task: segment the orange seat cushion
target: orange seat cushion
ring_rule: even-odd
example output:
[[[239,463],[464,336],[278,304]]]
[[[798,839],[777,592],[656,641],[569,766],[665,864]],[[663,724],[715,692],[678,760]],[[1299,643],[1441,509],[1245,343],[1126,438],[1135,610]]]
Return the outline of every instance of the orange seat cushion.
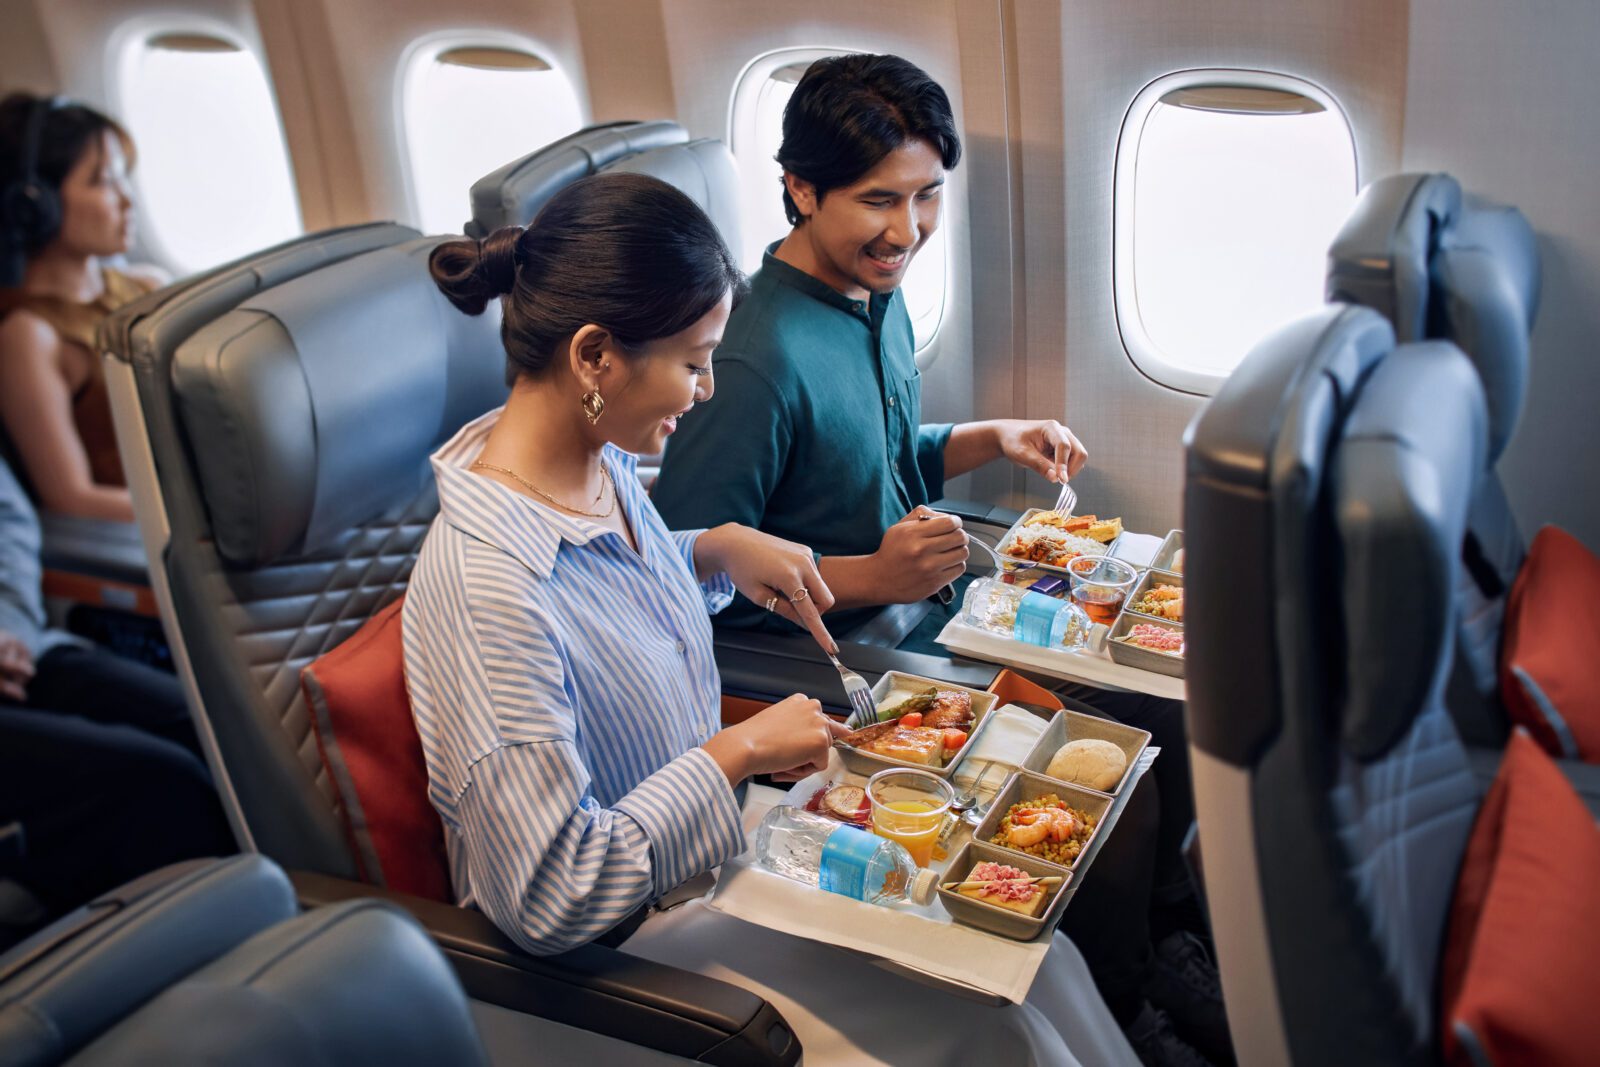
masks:
[[[409,703],[403,668],[401,598],[378,612],[354,635],[303,669],[302,680],[324,763],[340,795],[342,816],[364,878],[369,882],[438,901],[453,901],[442,824],[429,799],[427,769]]]
[[[1513,720],[1526,727],[1551,755],[1600,763],[1600,560],[1575,538],[1555,526],[1545,526],[1537,535],[1511,592],[1506,612],[1500,674],[1502,697]]]
[[[1595,1011],[1594,992],[1600,982],[1600,912],[1594,905],[1595,886],[1600,886],[1600,832],[1592,815],[1553,761],[1523,730],[1514,732],[1496,779],[1476,819],[1457,884],[1441,968],[1442,1045],[1449,1064],[1538,1064],[1550,1067],[1593,1065],[1600,1054],[1600,1012]]]

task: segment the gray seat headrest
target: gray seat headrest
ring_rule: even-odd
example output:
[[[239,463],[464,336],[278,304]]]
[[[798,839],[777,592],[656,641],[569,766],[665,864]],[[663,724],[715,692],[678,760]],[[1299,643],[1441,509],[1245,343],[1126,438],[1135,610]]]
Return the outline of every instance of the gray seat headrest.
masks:
[[[482,239],[501,227],[528,224],[555,193],[581,178],[597,173],[601,168],[625,156],[660,147],[687,143],[689,134],[677,123],[662,120],[642,122],[619,122],[586,128],[504,165],[474,183],[470,191],[472,218],[463,228],[467,236]]]
[[[601,173],[621,172],[645,174],[661,179],[688,195],[713,221],[727,246],[736,253],[741,247],[740,194],[737,164],[726,145],[714,139],[701,139],[684,144],[660,147],[624,157],[602,167]]]
[[[427,272],[427,257],[439,239],[426,238],[379,249],[331,264],[259,292],[197,331],[176,350],[171,368],[175,398],[220,556],[236,565],[261,566],[287,555],[317,551],[354,526],[378,517],[395,499],[411,499],[430,476],[427,455],[465,422],[503,401],[506,393],[497,301],[477,318],[460,314],[438,291]]]
[[[1488,401],[1489,462],[1494,464],[1512,437],[1520,416],[1530,370],[1530,337],[1540,300],[1541,272],[1536,237],[1526,218],[1517,209],[1468,197],[1458,222],[1443,233],[1431,270],[1433,298],[1428,334],[1453,340],[1476,366]]]
[[[1332,464],[1333,505],[1341,544],[1347,708],[1340,728],[1346,750],[1364,763],[1376,759],[1407,733],[1417,712],[1441,706],[1454,632],[1456,575],[1471,502],[1485,466],[1487,412],[1482,388],[1471,362],[1450,342],[1422,342],[1398,347],[1373,370],[1349,416]]]
[[[1329,248],[1326,299],[1373,307],[1392,322],[1399,342],[1425,339],[1430,291],[1429,264],[1440,235],[1460,214],[1462,195],[1457,180],[1445,174],[1400,174],[1376,180],[1362,190],[1350,215]]]

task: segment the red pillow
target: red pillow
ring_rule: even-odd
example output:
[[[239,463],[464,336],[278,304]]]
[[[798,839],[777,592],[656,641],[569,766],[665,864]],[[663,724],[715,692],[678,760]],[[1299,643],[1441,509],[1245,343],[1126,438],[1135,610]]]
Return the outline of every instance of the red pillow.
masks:
[[[1579,541],[1555,526],[1541,528],[1511,591],[1506,612],[1500,674],[1502,697],[1514,721],[1526,727],[1551,755],[1600,763],[1600,672],[1595,665],[1600,656],[1600,561]]]
[[[1515,731],[1498,774],[1477,817],[1459,875],[1441,968],[1442,1043],[1447,1063],[1464,1067],[1485,1063],[1589,1066],[1600,1056],[1600,1013],[1594,1009],[1594,992],[1600,982],[1600,911],[1594,907],[1594,889],[1600,885],[1600,828],[1552,759],[1522,730]]]
[[[302,681],[324,763],[341,797],[344,821],[365,881],[441,902],[453,902],[442,822],[429,800],[427,768],[410,707],[403,671],[402,597],[375,614],[352,636],[302,670]]]

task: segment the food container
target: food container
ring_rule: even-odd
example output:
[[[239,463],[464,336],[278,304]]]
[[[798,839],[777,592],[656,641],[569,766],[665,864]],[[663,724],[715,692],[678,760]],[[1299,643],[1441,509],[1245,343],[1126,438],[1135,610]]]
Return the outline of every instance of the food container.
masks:
[[[1005,554],[1005,547],[1011,544],[1017,533],[1034,516],[1049,509],[1034,508],[1027,510],[999,541],[997,550],[1002,557],[1007,560],[1006,568],[1009,572],[1013,568],[1044,572],[1064,577],[1069,577],[1069,573],[1064,566],[1056,566],[1019,559],[1013,559]],[[1104,546],[1108,554],[1115,548],[1116,539]]]
[[[1182,573],[1174,564],[1177,553],[1184,548],[1184,537],[1182,529],[1170,531],[1149,563],[1151,569]]]
[[[973,834],[973,842],[992,846],[1009,857],[1018,857],[1035,862],[1050,862],[1029,853],[1001,845],[994,845],[991,840],[1012,805],[1052,793],[1071,806],[1095,819],[1095,828],[1068,869],[1074,869],[1098,836],[1105,816],[1114,801],[1110,795],[1086,789],[1024,770],[1013,774],[997,795],[988,812]]]
[[[1183,625],[1125,610],[1113,628],[1106,646],[1113,661],[1128,666],[1180,678],[1184,676],[1184,657],[1180,654],[1167,653],[1130,644],[1124,639],[1134,625],[1147,624],[1183,633]]]
[[[1072,873],[1069,869],[1034,857],[973,840],[956,852],[941,879],[937,894],[947,911],[956,922],[1018,941],[1031,941],[1043,934],[1048,937],[1057,924],[1066,905]],[[946,883],[962,880],[974,867],[983,862],[1001,863],[1024,871],[1035,877],[1059,877],[1064,880],[1054,888],[1043,913],[1037,918],[997,907],[943,888]]]
[[[1119,793],[1128,780],[1138,759],[1150,741],[1151,734],[1147,731],[1096,716],[1068,709],[1056,713],[1034,747],[1022,762],[1023,769],[1044,777],[1050,761],[1063,745],[1081,739],[1097,739],[1109,741],[1122,749],[1128,764],[1120,781],[1107,792],[1113,794]],[[1088,788],[1064,782],[1077,788]]]
[[[1125,601],[1123,611],[1127,614],[1138,614],[1140,622],[1159,621],[1182,627],[1181,621],[1172,620],[1136,611],[1135,606],[1148,591],[1158,585],[1169,585],[1184,590],[1184,580],[1182,575],[1175,572],[1152,569],[1142,575]]]
[[[894,691],[901,690],[909,697],[916,691],[930,686],[966,692],[971,696],[974,723],[966,743],[946,760],[944,767],[934,767],[863,751],[836,741],[843,762],[849,771],[868,777],[887,768],[909,767],[922,770],[948,780],[954,768],[971,748],[985,724],[989,713],[999,703],[996,694],[951,683],[891,671],[884,674],[873,688],[874,707],[882,707]],[[869,723],[859,723],[853,714],[846,723],[852,730]]]

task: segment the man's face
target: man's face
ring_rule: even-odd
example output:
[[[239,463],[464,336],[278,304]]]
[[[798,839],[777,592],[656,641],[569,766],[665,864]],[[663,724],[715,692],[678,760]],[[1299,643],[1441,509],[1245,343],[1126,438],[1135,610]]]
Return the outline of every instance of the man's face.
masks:
[[[945,172],[937,147],[922,138],[906,140],[854,184],[833,189],[818,202],[811,185],[786,174],[791,195],[806,221],[797,232],[809,248],[817,278],[848,296],[860,299],[871,293],[888,293],[900,286],[912,259],[938,227]]]

